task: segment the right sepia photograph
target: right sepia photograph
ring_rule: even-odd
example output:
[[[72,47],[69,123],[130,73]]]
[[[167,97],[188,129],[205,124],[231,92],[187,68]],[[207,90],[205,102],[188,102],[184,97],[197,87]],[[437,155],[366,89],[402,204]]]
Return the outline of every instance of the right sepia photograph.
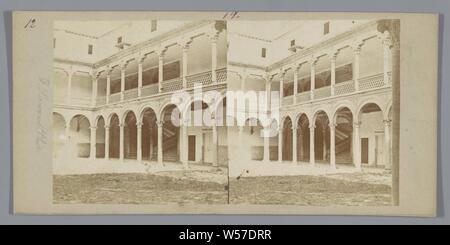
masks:
[[[398,132],[399,124],[400,20],[363,19],[349,20],[262,20],[228,21],[227,95],[228,115],[235,123],[228,130],[228,140],[237,144],[229,147],[229,204],[300,205],[305,206],[399,206]]]

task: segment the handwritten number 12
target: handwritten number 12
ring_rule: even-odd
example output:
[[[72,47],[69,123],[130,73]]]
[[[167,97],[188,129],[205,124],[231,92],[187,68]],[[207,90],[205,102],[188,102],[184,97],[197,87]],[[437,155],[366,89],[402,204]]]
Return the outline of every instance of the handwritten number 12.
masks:
[[[32,18],[34,19],[30,19],[24,27],[25,29],[29,28],[30,29],[34,28],[36,25],[36,19]]]

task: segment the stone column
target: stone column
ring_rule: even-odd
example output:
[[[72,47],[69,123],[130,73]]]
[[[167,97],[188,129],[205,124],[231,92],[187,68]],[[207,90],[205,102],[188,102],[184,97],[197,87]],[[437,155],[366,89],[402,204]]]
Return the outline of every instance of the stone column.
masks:
[[[385,37],[383,41],[383,75],[384,85],[388,86],[390,83],[389,74],[388,74],[391,69],[390,59],[391,53],[390,46],[391,48],[391,42],[389,33],[387,31],[384,33]]]
[[[125,75],[126,67],[126,63],[123,63],[120,68],[121,68],[121,92],[120,97],[122,102],[124,100],[125,84]]]
[[[277,139],[279,139],[278,144],[278,159],[279,163],[282,163],[283,159],[283,127],[280,127],[279,130],[279,136],[278,134],[279,138]]]
[[[161,51],[158,56],[158,90],[160,94],[163,90],[163,86],[162,84],[164,77],[163,78],[164,67],[164,51]]]
[[[182,159],[181,158],[184,167],[186,170],[189,166],[188,151],[189,147],[188,134],[188,129],[189,123],[188,125],[189,120],[183,120],[183,124],[181,128],[182,135],[181,142],[181,146],[180,151]]]
[[[386,169],[390,170],[391,168],[391,125],[391,120],[384,120],[384,142],[383,159],[385,167],[385,169]]]
[[[140,164],[142,161],[142,127],[143,123],[142,122],[138,122],[137,124],[136,122],[137,130],[137,160]]]
[[[264,150],[263,161],[266,162],[270,162],[270,137],[268,137],[269,135],[269,128],[266,128],[265,131],[266,131],[264,135]]]
[[[310,77],[310,83],[311,87],[310,90],[311,96],[311,100],[314,100],[315,81],[315,67],[317,60],[314,56],[311,60]]]
[[[331,96],[334,96],[335,94],[336,75],[336,54],[332,54],[331,57]]]
[[[107,74],[106,81],[107,79],[106,92],[106,104],[109,104],[109,101],[111,93],[111,72],[110,68],[107,68]]]
[[[293,101],[295,105],[297,102],[298,85],[298,75],[300,67],[294,67],[294,82]]]
[[[182,45],[182,80],[183,88],[186,88],[187,86],[187,82],[188,64],[188,54],[189,46],[191,42],[190,38],[189,40],[187,40],[183,41]]]
[[[90,158],[91,160],[95,160],[96,158],[96,133],[97,127],[90,127],[91,134],[90,137]]]
[[[145,58],[146,57],[138,57],[138,97],[141,97],[142,95],[143,79],[143,71],[142,64]]]
[[[97,74],[95,74],[92,76],[93,80],[92,88],[91,105],[93,107],[95,107],[97,98],[98,88],[98,78]]]
[[[158,152],[157,150],[157,155],[158,165],[159,163],[162,167],[163,165],[163,126],[164,122],[163,121],[159,121],[157,122],[158,130],[158,142],[157,146]]]
[[[354,48],[354,60],[353,71],[353,75],[354,85],[355,91],[359,91],[359,59],[360,55],[361,47],[358,43]]]
[[[297,126],[295,125],[293,125],[292,130],[292,138],[293,136],[292,145],[292,155],[293,153],[292,159],[293,163],[297,163],[298,162],[297,159]]]
[[[212,133],[213,141],[213,166],[216,167],[218,166],[218,134],[218,130],[215,119],[213,119]]]
[[[108,160],[109,160],[110,156],[109,155],[109,151],[110,135],[110,127],[109,125],[105,125],[105,159]]]
[[[122,122],[120,125],[119,123],[120,130],[120,134],[119,143],[120,141],[119,148],[120,155],[119,159],[122,161],[124,161],[124,128],[125,126]]]
[[[74,72],[71,69],[68,73],[68,77],[67,94],[67,104],[71,104],[72,100],[72,77]]]
[[[281,71],[280,76],[279,87],[280,93],[279,91],[280,95],[280,99],[279,103],[280,107],[282,107],[284,98],[284,75],[285,75],[284,71]]]
[[[354,140],[353,144],[354,158],[355,165],[357,169],[361,169],[361,150],[360,146],[361,142],[360,135],[360,122],[355,122],[354,125]]]
[[[210,38],[211,38],[211,66],[212,71],[211,72],[211,76],[212,82],[217,82],[217,44],[218,36],[217,34],[213,34]]]
[[[315,140],[314,142],[315,134],[315,125],[311,124],[309,127],[310,133],[310,163],[313,167],[315,164]]]
[[[335,169],[336,167],[336,161],[335,144],[335,130],[337,125],[333,123],[331,124],[330,125],[330,163],[331,167]]]

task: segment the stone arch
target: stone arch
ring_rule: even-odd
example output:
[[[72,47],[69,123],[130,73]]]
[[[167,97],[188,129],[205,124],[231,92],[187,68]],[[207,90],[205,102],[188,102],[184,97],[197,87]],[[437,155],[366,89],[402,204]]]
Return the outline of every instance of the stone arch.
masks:
[[[69,146],[68,151],[69,155],[73,158],[88,158],[92,154],[94,154],[90,152],[90,147],[91,141],[90,136],[91,132],[90,127],[91,127],[91,123],[88,117],[82,114],[76,114],[70,119],[69,126],[69,131],[68,140]]]
[[[53,143],[53,158],[57,159],[62,157],[65,155],[64,152],[67,142],[66,128],[67,124],[66,120],[62,114],[53,111],[52,115]]]
[[[283,161],[292,161],[293,159],[293,134],[292,130],[294,126],[293,125],[293,121],[290,116],[286,116],[283,120],[281,126],[282,124],[281,146],[282,150],[281,157]]]
[[[124,139],[123,146],[124,156],[122,156],[126,159],[137,159],[137,117],[133,110],[127,110],[123,116],[123,122],[122,122],[124,129],[124,134],[123,132]]]
[[[329,126],[330,118],[329,114],[326,109],[320,108],[314,112],[313,117],[312,124],[313,122],[314,127],[310,128],[310,133],[313,133],[312,138],[310,144],[313,144],[313,150],[310,148],[311,151],[309,155],[314,154],[312,159],[310,159],[311,163],[315,163],[315,159],[318,159],[323,162],[328,162],[330,159],[330,128]]]
[[[149,161],[157,161],[158,157],[157,143],[158,141],[158,129],[157,120],[158,122],[157,114],[154,108],[150,106],[144,106],[140,111],[139,121],[142,125],[142,153],[143,159],[147,159]]]

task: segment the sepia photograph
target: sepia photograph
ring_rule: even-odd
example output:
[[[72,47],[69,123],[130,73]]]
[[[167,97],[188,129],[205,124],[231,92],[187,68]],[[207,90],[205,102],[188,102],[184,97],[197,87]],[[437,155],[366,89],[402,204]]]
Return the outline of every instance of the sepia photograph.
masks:
[[[14,40],[14,212],[29,214],[214,214],[371,215],[436,216],[436,107],[437,75],[437,16],[430,14],[309,13],[291,12],[144,12],[16,12],[13,19]],[[26,40],[34,39],[39,49],[26,46]]]

